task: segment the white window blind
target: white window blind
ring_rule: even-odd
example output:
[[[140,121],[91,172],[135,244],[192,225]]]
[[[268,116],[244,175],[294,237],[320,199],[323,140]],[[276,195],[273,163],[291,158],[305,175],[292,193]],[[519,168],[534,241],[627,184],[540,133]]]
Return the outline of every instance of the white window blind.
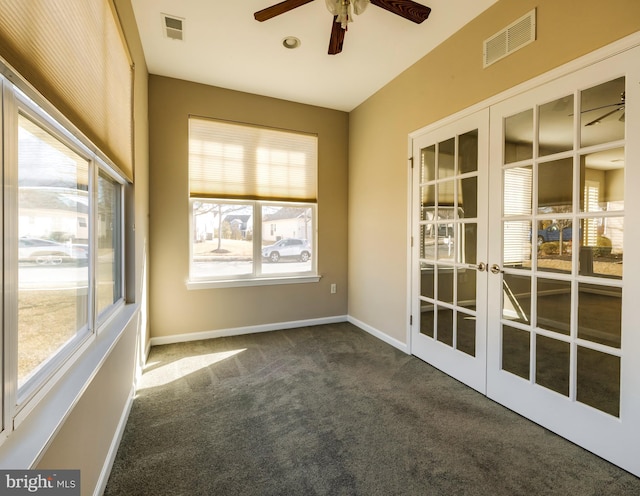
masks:
[[[191,197],[288,201],[317,201],[317,137],[313,135],[194,117],[189,118],[189,181]]]
[[[133,178],[132,99],[133,68],[112,0],[0,0],[0,55],[123,171],[129,179]]]

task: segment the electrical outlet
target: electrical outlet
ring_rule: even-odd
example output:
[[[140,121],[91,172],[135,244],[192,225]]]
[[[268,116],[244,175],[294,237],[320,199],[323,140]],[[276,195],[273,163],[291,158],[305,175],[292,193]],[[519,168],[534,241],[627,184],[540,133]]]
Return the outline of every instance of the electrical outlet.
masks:
[[[337,286],[334,282],[332,285],[331,283],[330,290],[331,294],[335,294],[337,290]]]

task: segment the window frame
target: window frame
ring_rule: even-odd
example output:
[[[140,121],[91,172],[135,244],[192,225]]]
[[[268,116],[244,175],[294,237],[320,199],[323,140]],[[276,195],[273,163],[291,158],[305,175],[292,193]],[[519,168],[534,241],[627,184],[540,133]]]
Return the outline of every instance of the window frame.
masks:
[[[188,289],[201,289],[246,286],[253,286],[300,283],[318,282],[321,278],[317,270],[317,202],[291,202],[260,200],[236,200],[192,197],[189,201],[189,276],[186,284]],[[193,202],[201,202],[248,205],[252,207],[253,224],[252,241],[252,272],[248,274],[229,276],[208,276],[200,277],[193,275],[195,228],[193,220]],[[296,208],[310,208],[312,222],[311,259],[311,270],[298,272],[287,272],[280,275],[268,273],[263,273],[262,268],[264,262],[262,257],[263,221],[262,209],[266,206],[276,206]]]
[[[0,460],[17,443],[25,446],[19,455],[40,450],[51,433],[44,432],[48,428],[56,429],[76,400],[68,394],[60,395],[60,388],[70,380],[72,390],[77,384],[73,378],[83,376],[88,380],[97,366],[124,329],[122,322],[131,318],[135,308],[124,311],[126,305],[125,242],[125,188],[128,181],[115,165],[104,155],[48,102],[0,59],[0,156],[4,177],[0,195],[3,207],[3,242],[0,246],[4,278],[3,287],[3,308],[0,312],[3,331],[0,350],[0,371],[3,377],[0,399],[2,406],[0,418]],[[18,242],[19,211],[18,200],[18,119],[21,114],[88,162],[88,212],[87,219],[88,241],[86,321],[71,339],[48,357],[34,374],[18,388]],[[98,315],[97,310],[96,270],[97,266],[97,182],[100,174],[109,178],[118,189],[118,221],[119,236],[117,247],[119,296]],[[60,401],[57,396],[64,396],[68,401]]]
[[[318,178],[318,134],[239,122],[234,122],[196,115],[188,115],[189,163],[189,264],[186,288],[193,289],[317,282],[321,279],[318,270],[318,202],[317,198]],[[194,202],[246,205],[251,208],[253,221],[251,272],[242,274],[198,276],[194,270],[194,245],[196,241],[194,221]],[[276,273],[264,273],[262,256],[263,242],[263,209],[266,205],[296,208],[310,208],[312,220],[311,234],[311,270]],[[304,162],[286,162],[287,174],[282,175],[275,171],[284,168],[282,163],[261,162],[261,157],[272,154],[303,154]],[[227,158],[235,165],[230,166],[225,155],[220,156],[215,152],[228,146],[238,149]],[[225,173],[233,177],[230,190],[224,181]],[[270,171],[260,179],[261,166]],[[202,151],[211,144],[211,153]],[[275,189],[263,187],[274,184]],[[301,168],[306,172],[299,175]]]

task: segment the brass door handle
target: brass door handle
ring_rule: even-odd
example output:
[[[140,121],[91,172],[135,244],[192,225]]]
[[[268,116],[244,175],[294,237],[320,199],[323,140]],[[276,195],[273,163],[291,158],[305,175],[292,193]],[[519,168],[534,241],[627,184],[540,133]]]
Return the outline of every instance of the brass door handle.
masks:
[[[498,264],[493,264],[492,266],[491,264],[490,271],[494,274],[498,274],[502,272],[502,270]]]

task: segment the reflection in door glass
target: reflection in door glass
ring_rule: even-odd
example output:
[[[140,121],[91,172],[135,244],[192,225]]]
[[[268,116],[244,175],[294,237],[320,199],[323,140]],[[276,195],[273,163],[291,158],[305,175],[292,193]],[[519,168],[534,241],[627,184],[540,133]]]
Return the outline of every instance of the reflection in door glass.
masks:
[[[462,227],[460,234],[461,234],[462,238],[460,245],[462,249],[461,258],[460,262],[470,264],[477,264],[477,258],[476,254],[477,250],[477,223],[466,223],[461,225]]]
[[[420,332],[425,335],[433,338],[434,336],[435,312],[435,305],[431,304],[432,303],[421,302],[420,328]]]
[[[571,219],[560,219],[538,221],[537,229],[537,266],[539,270],[564,273],[572,273],[573,225]]]
[[[578,292],[578,338],[620,349],[621,342],[622,288],[610,287],[583,283],[580,282]]]
[[[453,347],[453,310],[448,308],[438,307],[437,318],[437,340],[449,346]]]
[[[437,168],[438,174],[438,179],[448,178],[453,176],[455,173],[455,138],[452,138],[443,142],[439,143],[438,150],[438,164]]]
[[[525,331],[508,326],[502,326],[502,369],[528,380],[530,373],[530,333]]]
[[[532,166],[525,166],[508,169],[504,171],[503,202],[503,212],[505,216],[520,215],[530,215],[532,211]]]
[[[537,326],[552,331],[567,335],[570,335],[571,297],[571,282],[567,281],[539,278],[537,281]]]
[[[576,396],[577,401],[591,406],[618,418],[620,411],[620,358],[597,351],[578,346],[577,351],[577,386]]]
[[[585,90],[581,92],[581,116],[580,120],[581,144],[584,147],[625,139],[625,78],[622,77]]]
[[[456,240],[455,226],[460,224],[455,224],[451,222],[441,222],[437,224],[437,241],[436,252],[438,260],[453,262],[455,259],[455,238]]]
[[[457,200],[458,204],[458,211],[461,218],[477,218],[477,177],[473,176],[460,180],[458,184],[458,196]]]
[[[428,264],[423,262],[421,265],[421,287],[420,292],[421,296],[432,299],[435,298],[434,287],[434,276],[435,272],[433,264]]]
[[[583,219],[582,223],[585,234],[580,251],[580,275],[600,277],[615,279],[622,279],[623,267],[623,243],[624,221],[623,217],[607,217],[603,218],[595,218]]]
[[[420,235],[421,239],[420,250],[421,252],[419,257],[423,259],[434,260],[436,256],[436,225],[434,224],[425,224],[420,226]]]
[[[421,220],[433,220],[435,215],[435,207],[436,201],[435,188],[435,184],[429,184],[431,185],[421,186]]]
[[[570,345],[566,342],[554,339],[541,335],[536,335],[536,383],[566,396],[569,395]]]
[[[624,171],[625,163],[623,146],[612,149],[583,155],[579,158],[581,163],[580,172],[580,212],[599,212],[611,210],[610,204],[624,204]]]
[[[619,148],[583,155],[581,159],[581,180],[580,211],[590,214],[581,221],[583,235],[580,253],[580,275],[586,275],[621,279],[623,263],[623,240],[624,224],[622,216],[611,217],[607,215],[613,212],[621,214],[624,209],[624,148]]]
[[[475,310],[476,308],[476,269],[469,269],[459,268],[457,271],[457,305],[464,308]]]
[[[505,164],[513,163],[523,160],[530,160],[533,156],[533,110],[530,109],[509,117],[505,118],[505,135],[504,146]]]
[[[505,273],[503,276],[503,308],[502,313],[503,319],[522,323],[529,324],[531,320],[531,278],[528,276],[524,276]]]
[[[538,194],[537,211],[542,214],[571,212],[573,204],[573,159],[566,158],[538,164]]]
[[[570,150],[574,149],[573,148],[574,126],[573,128],[574,99],[573,95],[568,95],[543,105],[539,106],[539,156],[544,156]]]
[[[424,183],[435,179],[435,170],[436,166],[435,161],[435,145],[433,145],[422,149],[421,171],[421,175],[420,182]]]
[[[478,130],[476,129],[459,136],[459,173],[463,174],[477,171],[478,161]]]
[[[503,266],[512,268],[527,269],[531,269],[531,242],[532,236],[531,225],[531,221],[507,221],[503,223]]]
[[[475,356],[476,352],[475,346],[476,336],[476,316],[465,314],[466,313],[456,312],[457,319],[456,336],[456,349],[465,353],[471,356]]]
[[[447,210],[439,213],[439,215],[443,217],[446,215],[446,211],[450,211],[453,212],[452,206],[454,205],[454,188],[455,182],[452,180],[448,181],[440,182],[438,184],[438,190],[437,203],[440,208],[449,207]]]
[[[439,267],[437,277],[437,296],[438,300],[448,303],[453,303],[453,283],[455,275],[454,269],[451,267]]]

